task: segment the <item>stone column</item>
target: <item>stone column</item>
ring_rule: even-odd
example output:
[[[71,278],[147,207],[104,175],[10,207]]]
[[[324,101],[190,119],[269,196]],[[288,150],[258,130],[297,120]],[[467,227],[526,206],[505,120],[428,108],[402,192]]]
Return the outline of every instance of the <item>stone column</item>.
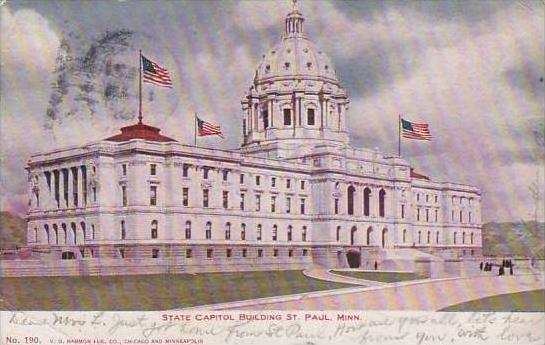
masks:
[[[58,192],[58,188],[60,188],[58,182],[58,177],[60,173],[57,169],[51,171],[51,179],[52,197],[53,209],[57,209],[59,208],[59,204],[57,201],[56,196]]]
[[[60,208],[66,208],[67,206],[64,197],[65,190],[64,179],[64,169],[60,168],[62,169],[59,169],[59,198]]]
[[[76,167],[77,183],[78,204],[78,207],[84,207],[83,192],[83,182],[82,173],[80,172],[81,168],[80,166]]]
[[[274,123],[273,106],[273,101],[274,100],[270,99],[268,101],[268,110],[269,122],[269,126],[270,128],[274,127]]]
[[[71,208],[74,206],[73,197],[73,177],[72,170],[71,168],[67,168],[66,172],[67,174],[67,179],[68,183],[67,187],[68,189],[67,208]]]

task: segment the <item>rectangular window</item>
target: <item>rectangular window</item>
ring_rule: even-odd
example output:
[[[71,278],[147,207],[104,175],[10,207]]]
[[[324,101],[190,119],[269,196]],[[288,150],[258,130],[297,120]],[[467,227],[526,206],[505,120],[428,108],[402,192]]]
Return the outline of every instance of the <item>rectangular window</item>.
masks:
[[[286,213],[291,213],[291,199],[290,197],[286,197]]]
[[[159,249],[152,249],[152,258],[159,258]]]
[[[157,186],[150,186],[150,205],[154,206],[157,205]]]
[[[305,199],[301,199],[300,202],[300,214],[304,214],[303,215],[305,214]]]
[[[308,256],[308,249],[303,249],[302,256]]]
[[[437,194],[434,198],[434,202],[437,203],[438,202],[438,198]]]
[[[273,251],[273,255],[274,257],[278,257],[278,249],[274,249]]]
[[[122,164],[122,175],[125,176],[127,175],[127,164]]]
[[[222,174],[223,181],[228,181],[228,170],[224,170],[223,169]]]
[[[155,176],[156,174],[156,164],[150,164],[150,175]]]
[[[283,111],[284,121],[284,125],[286,126],[290,126],[292,124],[291,117],[291,110],[289,109],[284,109]]]
[[[242,250],[242,257],[247,257],[247,249],[245,248],[243,249]]]
[[[437,224],[438,220],[438,211],[436,208],[435,213],[435,221]]]
[[[315,124],[315,110],[313,109],[307,109],[307,125],[312,126],[316,125]]]
[[[187,258],[191,258],[192,256],[192,250],[190,249],[186,249],[186,252],[185,257]]]
[[[472,214],[470,211],[468,214],[468,222],[471,223],[472,221]]]
[[[207,189],[203,189],[203,207],[209,207],[209,190]]]
[[[276,210],[276,196],[271,196],[271,211],[273,214]]]
[[[228,248],[226,251],[226,257],[228,258],[232,257],[232,249]]]
[[[291,188],[291,179],[287,179],[286,182],[286,188],[289,189]]]
[[[256,240],[261,241],[262,239],[262,226],[259,224],[258,223],[257,229],[257,233]]]
[[[189,188],[185,187],[184,187],[182,191],[182,202],[183,206],[188,206],[189,204]]]
[[[188,177],[189,165],[190,164],[183,164],[182,169],[182,176],[184,177]]]
[[[272,239],[273,241],[277,241],[278,235],[278,229],[276,225],[273,226],[272,235]]]
[[[223,191],[222,200],[222,204],[224,209],[227,209],[228,207],[228,196],[229,192],[227,191]]]
[[[420,221],[420,208],[418,208],[417,211],[417,221]]]
[[[417,193],[417,201],[421,200],[420,199],[420,195],[421,194]]]
[[[240,184],[244,184],[244,174],[240,174]]]
[[[267,110],[263,110],[261,114],[263,119],[263,123],[264,129],[267,129],[269,126],[268,112]]]
[[[255,210],[259,212],[261,208],[261,195],[257,194],[255,196]]]
[[[203,167],[203,179],[208,179],[209,175],[209,168],[207,167]]]
[[[426,198],[426,202],[430,201],[429,200],[429,196],[427,193]]]
[[[273,177],[271,179],[271,187],[276,187],[276,179],[277,178]]]
[[[263,249],[258,249],[257,253],[258,255],[258,257],[263,257]]]
[[[305,188],[305,181],[303,180],[304,181],[300,181],[300,186],[301,190],[304,190]]]
[[[243,210],[245,209],[245,195],[246,194],[242,193],[240,195],[240,209]]]
[[[256,186],[259,186],[260,184],[260,176],[256,176],[255,178],[255,182]]]
[[[339,200],[340,199],[336,198],[334,200],[334,214],[339,214]]]
[[[429,222],[429,209],[426,209],[426,222]]]
[[[126,186],[122,186],[122,204],[123,206],[127,206],[128,202],[127,204],[127,190]]]
[[[293,250],[291,249],[289,250],[288,251],[288,255],[289,257],[293,257]]]
[[[207,249],[207,258],[212,258],[213,254],[213,249]]]
[[[402,204],[401,207],[401,218],[404,219],[405,217],[405,205]]]

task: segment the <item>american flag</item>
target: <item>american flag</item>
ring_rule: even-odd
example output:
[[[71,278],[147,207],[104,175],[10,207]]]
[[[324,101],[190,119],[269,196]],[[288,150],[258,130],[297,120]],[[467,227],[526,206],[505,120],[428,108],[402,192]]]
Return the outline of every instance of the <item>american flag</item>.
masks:
[[[156,63],[152,61],[141,55],[142,59],[143,79],[144,82],[150,83],[155,85],[167,87],[172,88],[172,82],[170,78],[168,70],[162,67]]]
[[[197,117],[198,133],[199,136],[217,135],[221,137],[222,138],[224,138],[222,131],[220,126],[214,125],[201,119]]]
[[[424,140],[431,141],[432,136],[429,130],[429,125],[425,123],[415,123],[402,119],[401,120],[402,132],[402,136],[405,138],[420,140]]]

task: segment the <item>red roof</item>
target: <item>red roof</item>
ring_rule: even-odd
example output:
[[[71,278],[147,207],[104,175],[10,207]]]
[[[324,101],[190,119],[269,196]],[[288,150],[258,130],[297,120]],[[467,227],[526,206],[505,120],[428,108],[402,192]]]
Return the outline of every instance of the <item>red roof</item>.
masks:
[[[416,172],[415,173],[413,168],[411,168],[410,171],[410,177],[413,178],[427,180],[429,181],[430,179],[429,177],[419,173]]]
[[[128,141],[132,139],[142,139],[150,141],[163,142],[177,142],[173,139],[159,134],[160,130],[159,128],[150,126],[141,123],[137,123],[139,124],[123,127],[121,129],[121,133],[110,137],[104,140],[119,142]]]

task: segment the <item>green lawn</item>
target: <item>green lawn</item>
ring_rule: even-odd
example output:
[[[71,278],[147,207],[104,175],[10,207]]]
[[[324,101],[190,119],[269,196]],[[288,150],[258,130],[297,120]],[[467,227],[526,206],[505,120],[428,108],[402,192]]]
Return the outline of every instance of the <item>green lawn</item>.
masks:
[[[516,312],[545,312],[545,290],[541,289],[542,290],[537,290],[499,295],[471,301],[455,305],[443,309],[440,311],[486,311],[507,312],[511,311]]]
[[[367,280],[383,282],[387,283],[421,279],[425,279],[425,277],[418,275],[414,273],[396,272],[369,272],[347,271],[332,271],[332,273],[352,277]]]
[[[159,310],[273,296],[292,294],[313,291],[352,287],[352,285],[342,284],[318,280],[304,276],[301,271],[262,271],[258,272],[209,273],[198,274],[117,276],[47,277],[1,278],[0,283],[1,298],[0,303],[0,310]]]

